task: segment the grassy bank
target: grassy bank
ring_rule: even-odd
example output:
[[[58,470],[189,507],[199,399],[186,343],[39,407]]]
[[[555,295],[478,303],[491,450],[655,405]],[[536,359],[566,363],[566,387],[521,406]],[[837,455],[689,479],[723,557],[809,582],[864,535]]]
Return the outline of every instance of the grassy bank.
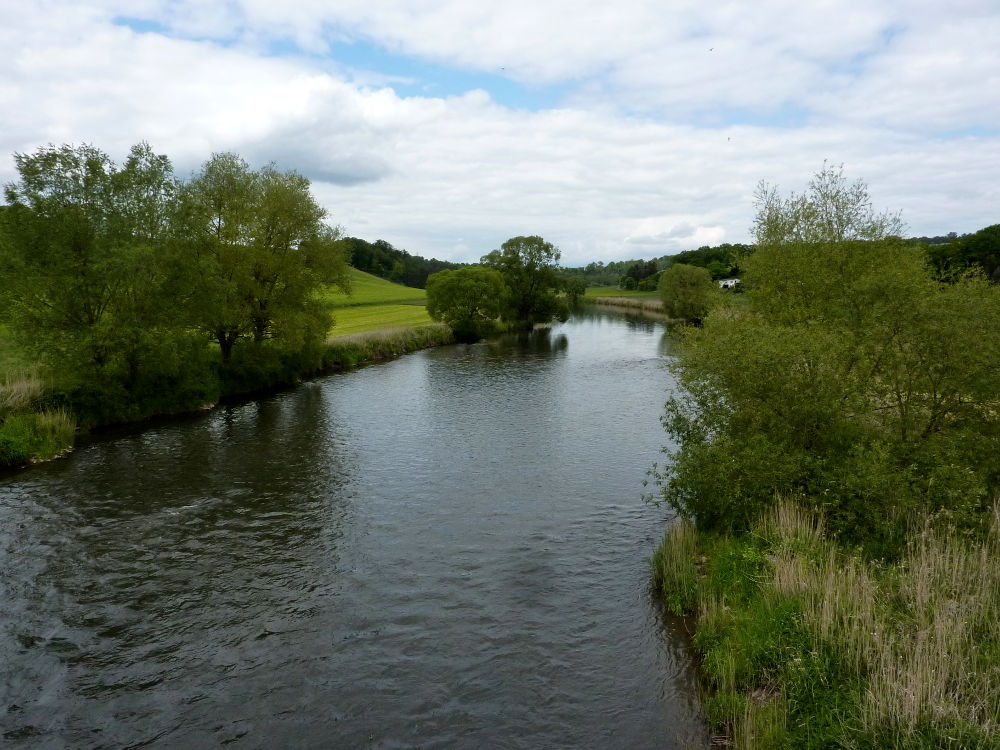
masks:
[[[36,371],[24,368],[13,368],[4,371],[0,377],[0,466],[17,465],[33,460],[47,460],[72,448],[76,426],[75,419],[66,409],[47,407],[44,401],[46,385]]]
[[[330,332],[331,336],[351,335],[375,330],[419,327],[429,325],[433,323],[424,306],[409,304],[370,304],[338,308],[334,310],[335,322]]]
[[[655,296],[606,296],[596,297],[584,296],[583,301],[589,304],[616,309],[641,311],[641,312],[663,314],[663,302]]]
[[[588,299],[605,297],[626,298],[650,298],[654,299],[658,298],[658,292],[654,291],[636,290],[625,290],[615,286],[605,286],[603,287],[588,287],[584,294],[584,299]]]
[[[674,523],[653,559],[653,578],[671,611],[693,615],[695,623],[694,643],[701,656],[707,694],[703,704],[720,741],[747,748],[1000,748],[1000,505],[994,509],[992,530],[984,540],[975,541],[925,529],[915,530],[906,555],[896,564],[865,561],[826,539],[821,521],[785,500],[745,535],[704,535],[685,522]]]
[[[47,459],[72,450],[78,420],[69,409],[52,403],[73,405],[84,426],[102,425],[203,408],[221,397],[249,393],[292,384],[303,378],[387,359],[417,350],[454,342],[451,330],[432,322],[426,311],[424,290],[409,288],[351,269],[352,295],[330,289],[322,297],[333,311],[334,323],[329,340],[309,353],[287,353],[269,343],[243,342],[235,348],[232,360],[222,367],[215,361],[219,354],[197,344],[192,359],[204,360],[199,376],[192,383],[166,384],[140,404],[124,403],[118,412],[106,405],[117,405],[124,395],[95,383],[80,391],[54,390],[38,373],[38,368],[27,366],[8,337],[6,329],[0,325],[0,467]]]
[[[322,294],[322,299],[333,308],[340,308],[363,305],[402,304],[424,305],[426,300],[426,290],[396,284],[351,267],[348,274],[350,282],[351,292],[347,294],[332,286]]]
[[[384,360],[422,349],[453,343],[455,338],[447,325],[433,323],[428,325],[377,329],[332,337],[327,341],[323,359],[325,370],[340,370],[366,363]]]

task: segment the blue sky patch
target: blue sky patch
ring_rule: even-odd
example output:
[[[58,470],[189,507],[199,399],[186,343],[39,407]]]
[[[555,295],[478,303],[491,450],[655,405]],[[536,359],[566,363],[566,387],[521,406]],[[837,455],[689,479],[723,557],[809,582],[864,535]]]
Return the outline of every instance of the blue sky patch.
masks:
[[[348,43],[340,42],[332,45],[328,57],[347,68],[374,73],[389,79],[388,84],[401,96],[444,97],[460,95],[477,88],[487,91],[497,103],[507,107],[535,111],[559,107],[570,87],[565,85],[545,86],[531,86],[520,83],[507,76],[503,68],[492,71],[468,71],[414,57],[396,54],[367,41],[355,41]]]
[[[157,21],[125,16],[117,16],[112,19],[112,24],[129,28],[138,33],[153,33],[166,35],[168,31],[164,25]]]

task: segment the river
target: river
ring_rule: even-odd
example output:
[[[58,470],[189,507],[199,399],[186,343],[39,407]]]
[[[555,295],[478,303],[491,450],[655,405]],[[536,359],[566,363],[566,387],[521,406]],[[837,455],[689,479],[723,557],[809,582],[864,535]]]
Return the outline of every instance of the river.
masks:
[[[186,417],[103,433],[66,458],[0,476],[0,722],[5,746],[17,748],[232,747],[429,748],[661,748],[705,746],[689,647],[649,594],[648,560],[667,524],[667,511],[642,503],[642,479],[666,438],[658,420],[672,384],[662,324],[591,312],[528,336],[422,351],[397,360],[315,380],[292,390]]]

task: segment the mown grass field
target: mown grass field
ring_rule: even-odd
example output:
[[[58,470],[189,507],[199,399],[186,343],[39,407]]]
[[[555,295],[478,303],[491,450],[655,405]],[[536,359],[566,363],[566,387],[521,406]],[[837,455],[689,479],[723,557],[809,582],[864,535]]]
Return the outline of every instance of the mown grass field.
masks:
[[[429,324],[433,322],[423,305],[409,304],[368,304],[339,307],[334,310],[335,321],[329,336],[334,337],[387,328],[414,327]]]
[[[604,287],[591,287],[587,288],[584,296],[589,298],[592,297],[628,297],[651,298],[656,298],[659,294],[655,291],[623,290],[616,286],[606,286]]]
[[[404,304],[425,305],[426,290],[403,286],[353,268],[349,272],[352,290],[350,296],[331,287],[321,298],[335,308],[363,305],[382,304]]]
[[[332,337],[336,337],[386,329],[416,327],[433,323],[425,308],[426,290],[402,286],[352,268],[350,274],[352,291],[350,295],[333,289],[327,291],[322,298],[333,308],[334,325],[328,334]]]

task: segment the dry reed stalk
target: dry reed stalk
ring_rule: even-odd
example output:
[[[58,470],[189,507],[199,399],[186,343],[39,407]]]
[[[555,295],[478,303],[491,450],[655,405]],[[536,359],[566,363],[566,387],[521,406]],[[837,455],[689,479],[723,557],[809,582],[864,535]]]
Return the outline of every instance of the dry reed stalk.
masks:
[[[983,544],[968,545],[956,536],[925,530],[915,542],[899,581],[899,597],[911,614],[911,622],[904,624],[897,642],[873,654],[864,721],[871,726],[889,724],[905,735],[914,734],[922,721],[944,724],[960,720],[994,733],[1000,728],[1000,670],[977,664],[980,641],[985,637],[995,642],[1000,636],[1000,571],[997,564],[998,526],[995,522],[993,532]]]
[[[36,372],[27,370],[21,371],[12,371],[5,374],[0,385],[0,417],[29,409],[33,402],[40,398],[44,390],[44,382]]]

